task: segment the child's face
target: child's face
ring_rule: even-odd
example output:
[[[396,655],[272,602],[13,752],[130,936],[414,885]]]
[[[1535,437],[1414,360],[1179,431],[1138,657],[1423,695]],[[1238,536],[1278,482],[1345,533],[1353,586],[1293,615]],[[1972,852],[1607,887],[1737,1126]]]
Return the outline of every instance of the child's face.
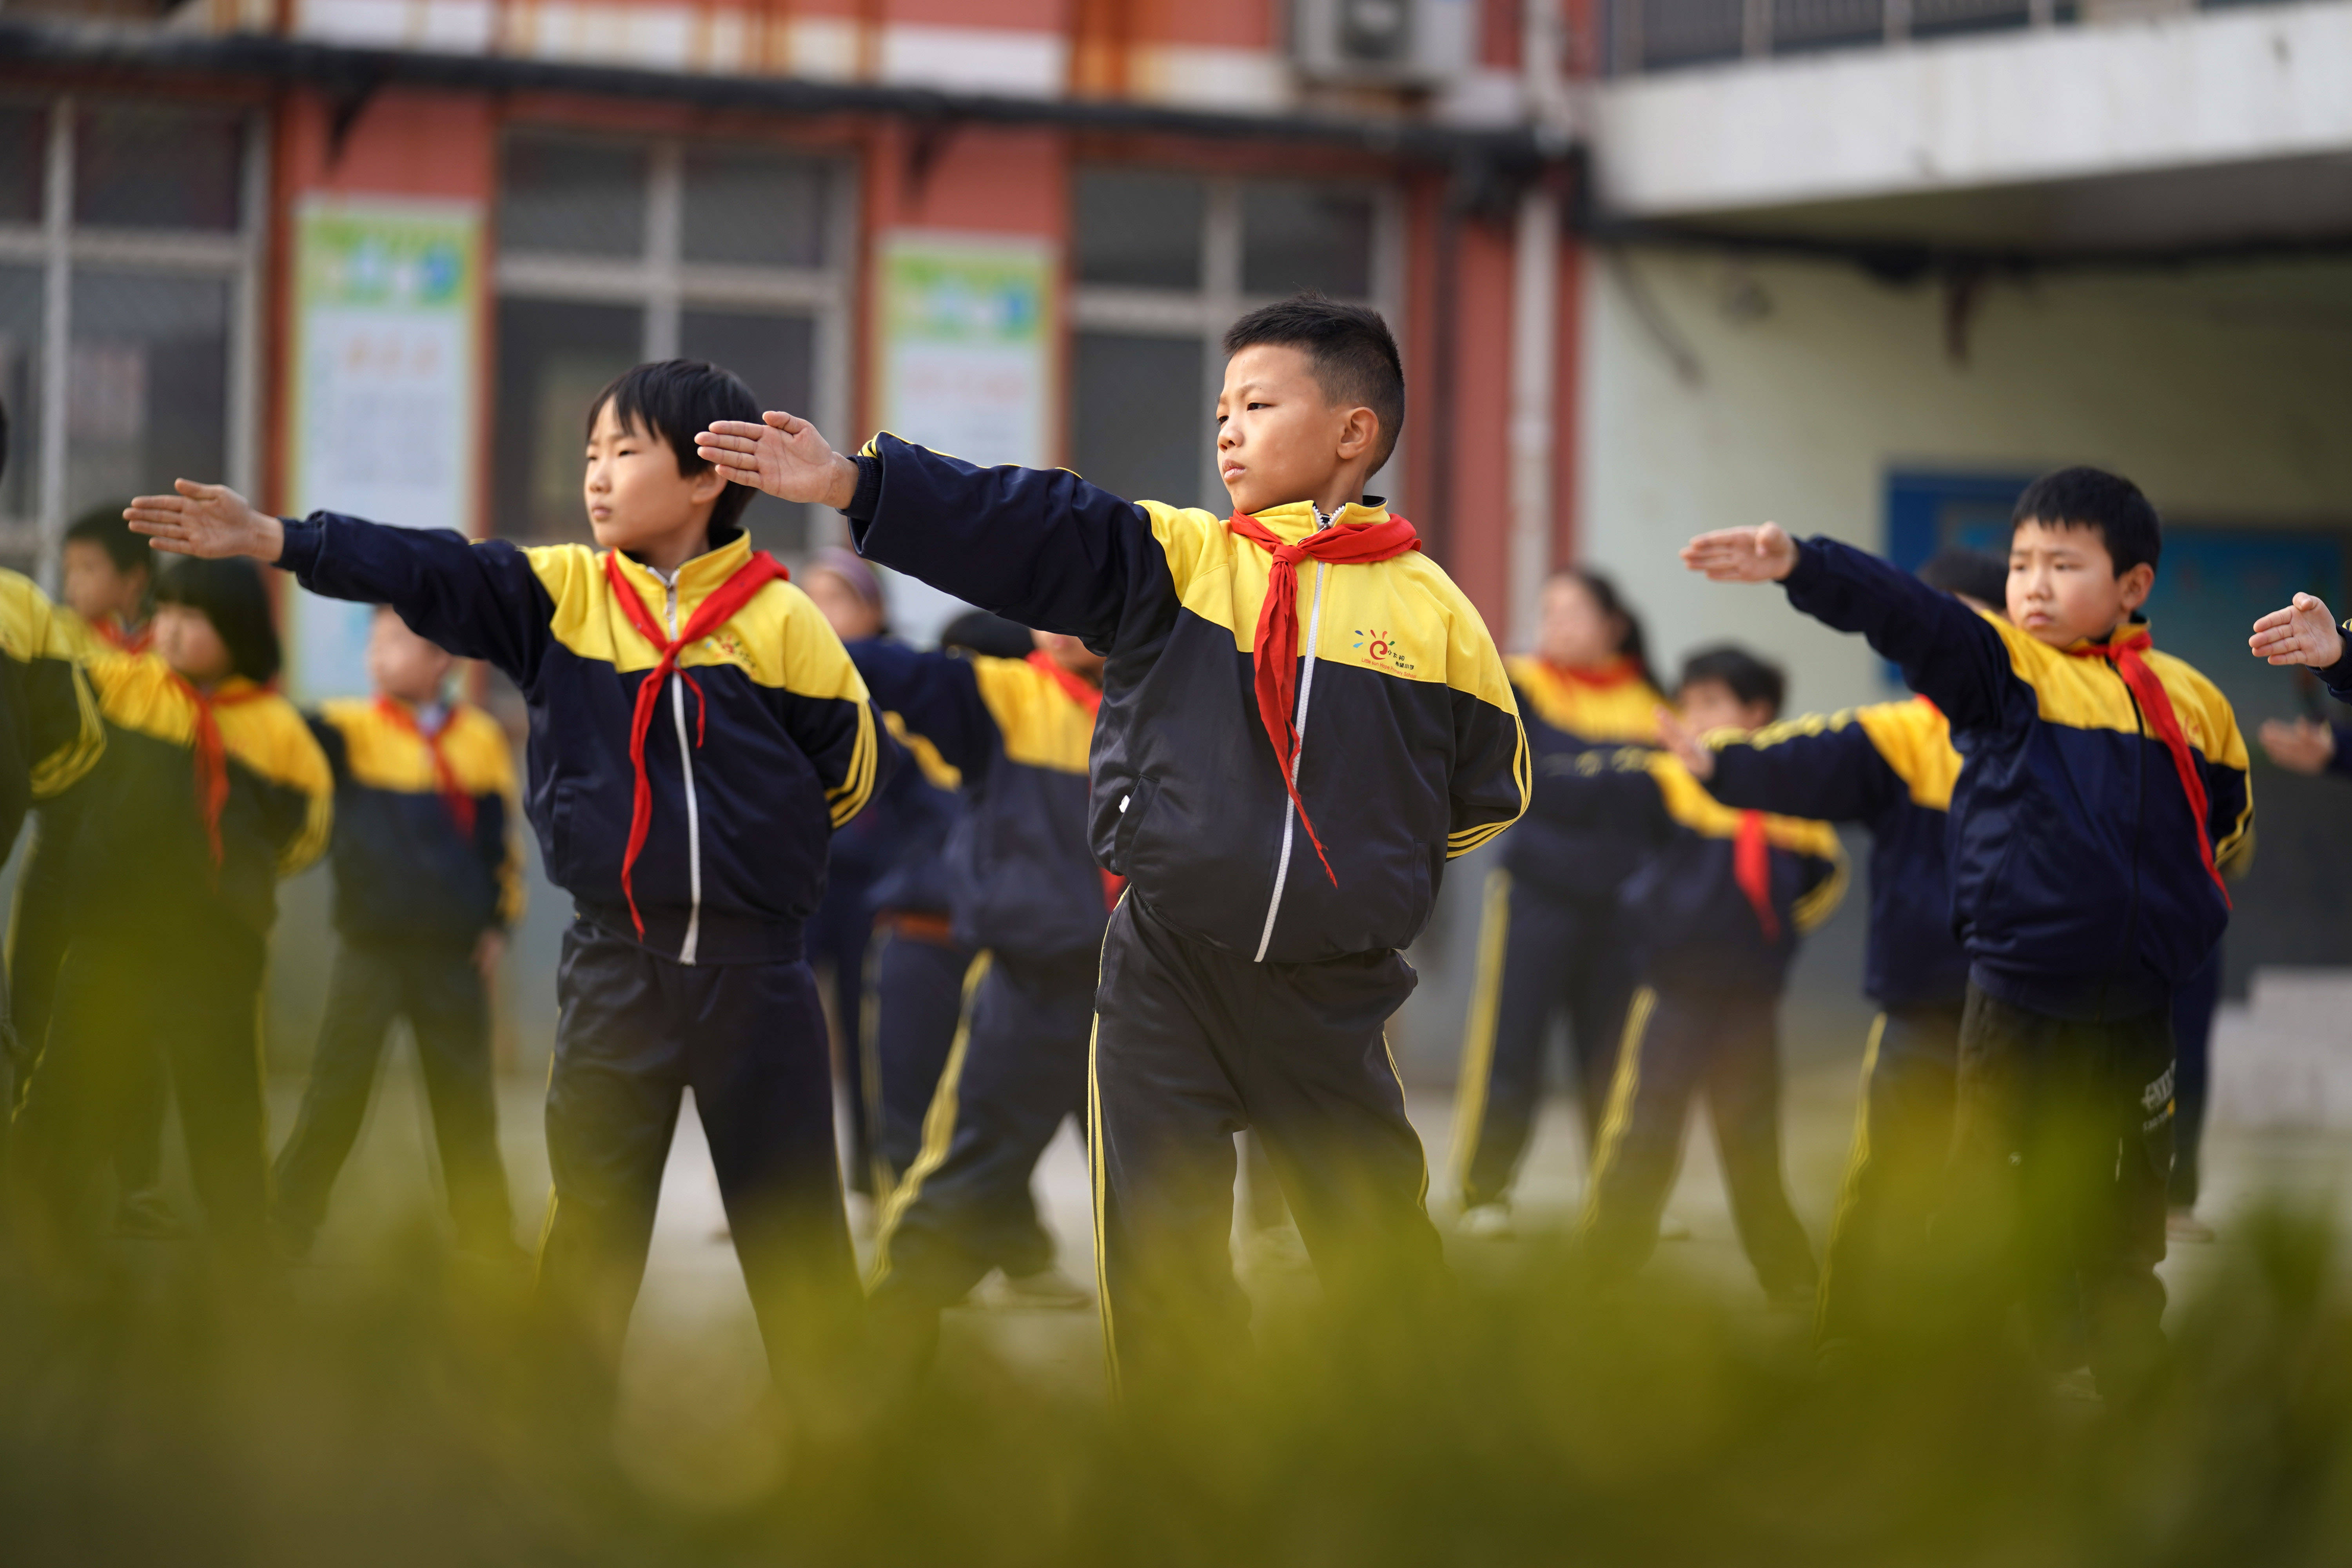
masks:
[[[1606,615],[1588,585],[1574,576],[1559,576],[1548,581],[1543,591],[1538,640],[1538,655],[1549,663],[1572,668],[1591,668],[1604,664],[1616,656],[1625,633],[1622,619]]]
[[[1230,358],[1216,408],[1219,472],[1237,512],[1253,513],[1286,503],[1325,500],[1347,468],[1372,452],[1379,437],[1378,418],[1369,407],[1341,407],[1332,403],[1313,374],[1308,354],[1297,348],[1262,344],[1244,349]]]
[[[2144,563],[2119,575],[2098,529],[2027,520],[2018,524],[2013,532],[2007,582],[2007,614],[2013,624],[2044,643],[2063,647],[2083,639],[2105,637],[2144,603],[2153,584],[2154,568]]]
[[[388,609],[379,609],[374,616],[365,657],[370,678],[379,694],[414,706],[437,702],[455,661],[443,648],[413,632],[399,615]]]
[[[167,604],[157,606],[153,626],[153,649],[172,669],[190,682],[204,686],[215,685],[235,673],[234,659],[208,616],[202,611],[183,605]]]
[[[1677,694],[1676,702],[1685,721],[1702,733],[1726,729],[1749,733],[1772,721],[1775,716],[1772,705],[1765,701],[1743,701],[1726,682],[1712,679],[1686,682]]]
[[[881,629],[881,610],[863,598],[835,572],[820,570],[804,574],[801,579],[803,587],[838,637],[845,642],[873,637]]]
[[[1037,647],[1062,668],[1087,679],[1099,683],[1104,659],[1090,650],[1077,637],[1033,630],[1033,638]]]
[[[63,595],[70,608],[84,620],[95,623],[114,616],[130,621],[140,614],[150,580],[145,571],[121,572],[102,546],[79,539],[66,542],[62,556]]]
[[[675,453],[667,440],[639,426],[622,426],[610,400],[600,409],[586,451],[583,497],[595,540],[604,548],[635,552],[655,549],[687,531],[707,527],[709,510],[729,481],[714,468],[707,467],[693,474],[680,474]]]

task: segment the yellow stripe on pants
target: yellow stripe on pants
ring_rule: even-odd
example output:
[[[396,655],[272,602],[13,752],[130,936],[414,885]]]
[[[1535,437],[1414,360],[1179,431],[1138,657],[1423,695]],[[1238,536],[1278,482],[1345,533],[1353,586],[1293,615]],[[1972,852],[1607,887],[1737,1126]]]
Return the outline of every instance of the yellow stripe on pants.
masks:
[[[1509,921],[1510,873],[1498,867],[1486,879],[1472,1004],[1465,1027],[1463,1056],[1456,1093],[1452,1152],[1457,1192],[1467,1192],[1489,1095]]]
[[[925,1180],[942,1164],[951,1145],[957,1119],[961,1074],[966,1058],[975,994],[992,963],[992,953],[982,951],[969,964],[963,982],[961,1014],[950,1051],[925,1116],[922,1145],[905,1179],[893,1190],[877,1228],[876,1258],[866,1288],[870,1293],[887,1279],[890,1271],[889,1245],[896,1229],[919,1195]]]
[[[1580,1228],[1590,1229],[1597,1221],[1599,1191],[1604,1173],[1616,1158],[1631,1121],[1641,1078],[1640,1060],[1648,1024],[1658,1000],[1654,988],[1645,986],[1637,991],[1629,1010],[1605,1117],[1589,1174]]]

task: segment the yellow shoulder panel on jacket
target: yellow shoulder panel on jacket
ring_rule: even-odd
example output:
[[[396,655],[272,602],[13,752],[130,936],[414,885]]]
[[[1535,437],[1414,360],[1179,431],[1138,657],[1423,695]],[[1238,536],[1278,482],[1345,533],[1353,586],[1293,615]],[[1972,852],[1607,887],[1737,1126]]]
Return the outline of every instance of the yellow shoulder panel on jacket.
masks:
[[[1589,741],[1606,743],[1654,743],[1657,738],[1655,711],[1665,700],[1646,680],[1633,679],[1604,686],[1577,680],[1559,675],[1536,657],[1522,655],[1508,657],[1503,661],[1510,682],[1526,700],[1534,717],[1549,727]]]
[[[437,794],[440,786],[429,749],[420,735],[383,713],[373,699],[333,699],[320,704],[320,717],[341,733],[352,778],[366,787],[405,793]],[[442,737],[442,749],[460,788],[472,795],[517,794],[509,741],[501,727],[486,712],[467,703],[453,707]]]
[[[1917,699],[1867,706],[1855,711],[1854,717],[1889,767],[1905,781],[1914,803],[1928,809],[1948,810],[1963,759],[1952,746],[1948,722],[1933,704]]]
[[[886,729],[914,759],[926,780],[936,788],[951,791],[961,789],[961,778],[960,770],[948,763],[929,739],[908,731],[901,715],[895,711],[886,711],[883,716]]]
[[[2156,648],[2145,657],[2161,679],[2189,742],[2210,763],[2244,771],[2249,765],[2248,752],[2231,704],[2214,683],[2188,662]]]
[[[1051,677],[1023,660],[982,657],[971,660],[981,697],[1000,731],[1008,762],[1080,775],[1087,772],[1095,716],[1070,698]]]

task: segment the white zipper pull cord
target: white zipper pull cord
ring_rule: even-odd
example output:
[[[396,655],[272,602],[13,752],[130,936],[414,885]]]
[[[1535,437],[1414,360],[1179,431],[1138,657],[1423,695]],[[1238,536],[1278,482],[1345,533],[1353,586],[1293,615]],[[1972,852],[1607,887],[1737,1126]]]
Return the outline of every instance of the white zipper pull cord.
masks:
[[[1284,808],[1284,826],[1276,879],[1259,945],[1253,962],[1265,963],[1281,904],[1295,838],[1297,808],[1288,793],[1296,790],[1304,748],[1304,738],[1316,662],[1326,564],[1318,561],[1304,663],[1294,723],[1296,739]],[[1328,526],[1318,512],[1318,526]]]
[[[698,805],[686,717],[686,689],[683,675],[677,662],[673,660],[670,692],[682,770],[687,813],[690,904],[688,922],[678,956],[679,963],[691,965],[696,963],[701,888],[699,857]],[[678,633],[678,592],[675,574],[662,577],[667,591],[666,612],[668,636],[674,642]]]

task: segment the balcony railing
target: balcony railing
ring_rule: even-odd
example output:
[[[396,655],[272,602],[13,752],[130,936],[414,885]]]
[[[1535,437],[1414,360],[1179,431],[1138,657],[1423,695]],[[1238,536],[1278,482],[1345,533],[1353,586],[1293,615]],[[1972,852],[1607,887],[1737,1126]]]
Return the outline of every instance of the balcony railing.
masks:
[[[2260,0],[1613,0],[1608,8],[1607,58],[1613,74],[1627,74],[1731,60],[2108,19],[2135,19],[2234,6]]]

